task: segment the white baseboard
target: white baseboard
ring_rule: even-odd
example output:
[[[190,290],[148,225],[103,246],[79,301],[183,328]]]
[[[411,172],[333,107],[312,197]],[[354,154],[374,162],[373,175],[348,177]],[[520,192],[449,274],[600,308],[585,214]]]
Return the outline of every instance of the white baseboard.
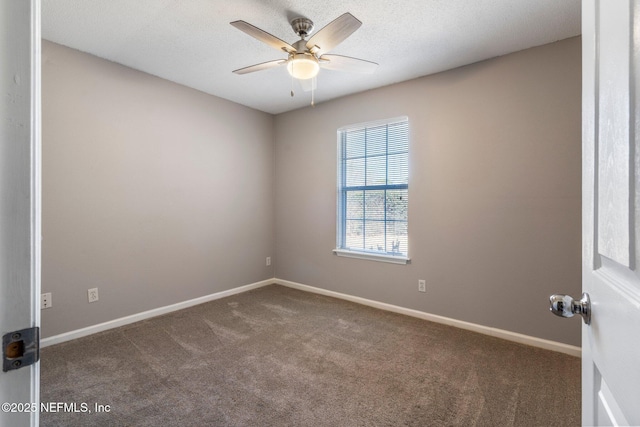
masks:
[[[102,323],[42,339],[39,345],[43,348],[52,345],[57,344],[115,328],[165,314],[207,302],[233,295],[275,283],[275,278],[261,281],[197,298],[163,307],[158,308]]]
[[[272,282],[280,285],[305,291],[333,297],[369,306],[380,309],[410,316],[434,322],[448,325],[523,344],[567,354],[572,356],[581,357],[581,348],[566,344],[525,335],[509,331],[471,323],[402,307],[341,293],[298,283],[275,278]]]
[[[262,287],[273,283],[300,290],[337,298],[369,306],[380,309],[452,326],[519,343],[563,353],[581,358],[581,348],[565,344],[508,331],[467,322],[367,299],[324,289],[285,280],[273,278],[227,290],[167,306],[154,309],[95,325],[42,339],[40,344],[43,348],[52,345],[68,341],[129,324],[200,304]]]

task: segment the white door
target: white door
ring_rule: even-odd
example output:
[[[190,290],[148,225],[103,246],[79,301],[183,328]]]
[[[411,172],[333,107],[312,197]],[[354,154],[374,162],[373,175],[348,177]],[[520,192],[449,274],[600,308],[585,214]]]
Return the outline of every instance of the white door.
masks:
[[[640,425],[640,245],[640,53],[640,0],[582,0],[583,86],[583,291],[590,295],[592,305],[590,325],[582,325],[582,349],[583,425]]]
[[[40,166],[39,160],[40,144],[40,41],[39,0],[0,0],[0,335],[33,327],[39,326],[40,316],[38,298],[40,291],[40,217],[39,184]],[[0,375],[0,426],[34,426],[38,425],[39,387],[39,363],[5,371],[4,363]],[[14,347],[10,363],[13,368],[22,363],[18,356],[25,345],[25,339],[14,340],[13,345],[22,342],[22,346]],[[0,353],[4,362],[4,350]],[[14,333],[13,337],[23,337]]]

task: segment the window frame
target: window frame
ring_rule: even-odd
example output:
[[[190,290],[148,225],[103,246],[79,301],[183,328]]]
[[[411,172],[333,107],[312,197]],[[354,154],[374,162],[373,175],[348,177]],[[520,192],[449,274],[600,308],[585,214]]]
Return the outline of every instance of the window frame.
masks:
[[[351,190],[345,190],[346,171],[344,170],[343,135],[346,132],[362,130],[369,128],[392,125],[399,123],[406,123],[408,146],[410,142],[410,135],[409,120],[407,115],[393,118],[373,121],[343,126],[337,130],[337,193],[336,226],[336,247],[332,252],[338,256],[399,264],[405,264],[410,263],[408,241],[408,234],[406,253],[395,253],[361,250],[346,247],[346,241],[345,231],[347,218],[346,211],[346,199],[348,191],[355,191],[359,189],[363,191],[388,190],[395,190],[399,189],[407,191],[407,204],[408,200],[409,177],[406,184],[386,184],[354,186]],[[386,164],[390,154],[387,147],[384,155]],[[384,226],[386,230],[388,222],[385,209]],[[409,172],[409,159],[407,159],[407,175]],[[409,224],[407,211],[406,221],[407,229]],[[366,150],[364,158],[376,157],[367,155]],[[366,227],[366,218],[362,219]],[[410,150],[407,146],[407,156]],[[384,170],[388,173],[387,166]]]

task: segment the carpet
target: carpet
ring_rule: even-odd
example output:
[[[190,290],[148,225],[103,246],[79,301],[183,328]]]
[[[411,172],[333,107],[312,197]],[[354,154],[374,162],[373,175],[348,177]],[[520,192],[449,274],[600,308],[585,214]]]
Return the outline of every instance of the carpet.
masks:
[[[580,359],[562,354],[320,295],[274,285],[268,286],[42,349],[41,354],[41,401],[58,403],[53,411],[41,413],[41,426],[442,426],[519,426],[580,425],[580,383],[566,378],[580,379]]]

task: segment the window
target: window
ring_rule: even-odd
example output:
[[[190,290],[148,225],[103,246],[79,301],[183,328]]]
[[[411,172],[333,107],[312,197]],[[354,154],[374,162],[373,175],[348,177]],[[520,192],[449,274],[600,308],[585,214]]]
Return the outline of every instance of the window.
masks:
[[[400,263],[408,262],[408,152],[409,144],[408,119],[404,117],[395,119],[344,127],[338,130],[338,179],[337,248],[334,252],[338,255]]]

